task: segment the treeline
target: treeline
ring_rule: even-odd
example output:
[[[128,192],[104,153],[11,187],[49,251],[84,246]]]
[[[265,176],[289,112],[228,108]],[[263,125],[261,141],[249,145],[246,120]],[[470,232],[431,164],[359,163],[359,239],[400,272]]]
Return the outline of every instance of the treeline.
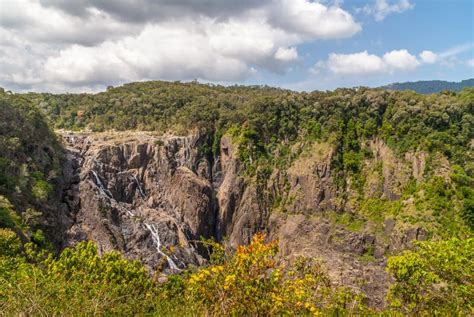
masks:
[[[470,87],[474,87],[474,80],[472,77],[471,79],[463,80],[459,82],[452,82],[440,80],[432,80],[411,82],[395,83],[391,84],[381,87],[381,88],[393,90],[412,90],[418,93],[426,94],[430,94],[437,93],[448,90],[458,92],[466,88]]]
[[[332,92],[299,93],[275,88],[238,86],[226,87],[193,83],[146,82],[128,84],[96,94],[29,94],[23,95],[41,108],[55,128],[74,130],[88,129],[94,131],[117,130],[129,130],[170,131],[184,135],[194,129],[204,129],[211,133],[235,127],[248,130],[250,135],[257,134],[260,141],[267,145],[278,141],[288,142],[299,137],[336,138],[338,133],[345,133],[347,129],[352,129],[356,135],[366,137],[381,136],[390,144],[403,151],[418,148],[443,151],[448,157],[462,160],[466,148],[473,137],[474,115],[474,88],[457,93],[448,92],[426,96],[410,92],[392,92],[364,88],[352,89],[338,89]]]

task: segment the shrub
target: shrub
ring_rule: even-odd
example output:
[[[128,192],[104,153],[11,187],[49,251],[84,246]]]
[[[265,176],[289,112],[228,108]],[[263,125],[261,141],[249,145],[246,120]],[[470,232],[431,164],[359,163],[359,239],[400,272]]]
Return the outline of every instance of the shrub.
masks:
[[[389,301],[394,308],[404,313],[410,314],[418,314],[422,312],[443,315],[469,315],[474,309],[474,263],[474,238],[463,239],[453,238],[447,241],[433,242],[416,242],[417,249],[413,251],[406,251],[401,255],[389,258],[387,269],[395,278],[395,282],[391,287],[389,295]]]
[[[16,214],[11,204],[8,199],[1,195],[0,196],[0,228],[14,228],[19,222],[19,218]]]
[[[236,254],[220,265],[212,265],[198,270],[189,277],[185,291],[186,302],[193,306],[193,310],[210,316],[232,315],[300,315],[324,313],[346,312],[359,307],[361,298],[356,296],[345,289],[332,286],[320,265],[301,259],[292,267],[284,268],[278,266],[275,257],[278,250],[277,242],[264,243],[264,235],[258,234],[252,240],[251,244],[247,246],[241,246],[237,249]]]
[[[0,257],[14,257],[20,254],[22,249],[22,245],[20,240],[15,232],[9,229],[0,229]]]
[[[3,280],[0,284],[0,311],[8,312],[12,314],[41,315],[93,315],[116,314],[129,315],[150,312],[153,306],[153,281],[144,267],[138,261],[130,261],[123,258],[116,252],[105,253],[100,257],[94,244],[90,242],[83,242],[72,248],[65,249],[57,259],[40,251],[34,249],[31,245],[27,247],[29,261],[12,265],[14,258],[2,258],[2,265],[11,269],[5,274],[0,276]]]

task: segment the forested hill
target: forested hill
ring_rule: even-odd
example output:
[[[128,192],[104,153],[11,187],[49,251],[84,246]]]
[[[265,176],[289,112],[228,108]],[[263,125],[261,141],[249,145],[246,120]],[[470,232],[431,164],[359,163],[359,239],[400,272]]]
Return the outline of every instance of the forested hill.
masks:
[[[438,93],[445,90],[453,91],[458,92],[465,88],[470,87],[474,87],[474,79],[468,79],[457,82],[453,82],[438,80],[421,81],[411,82],[395,83],[384,86],[380,88],[391,90],[397,90],[401,91],[406,90],[412,90],[419,93],[426,94]]]

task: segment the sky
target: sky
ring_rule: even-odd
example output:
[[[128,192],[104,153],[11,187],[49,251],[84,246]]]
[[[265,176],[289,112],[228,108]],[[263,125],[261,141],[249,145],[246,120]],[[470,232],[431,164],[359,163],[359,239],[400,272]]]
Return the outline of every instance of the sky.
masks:
[[[300,91],[331,90],[340,87],[368,86],[373,87],[395,82],[437,79],[455,81],[474,77],[474,0],[178,0],[0,0],[0,86],[13,91],[93,92],[132,81],[159,80],[197,81],[218,84],[271,85]]]

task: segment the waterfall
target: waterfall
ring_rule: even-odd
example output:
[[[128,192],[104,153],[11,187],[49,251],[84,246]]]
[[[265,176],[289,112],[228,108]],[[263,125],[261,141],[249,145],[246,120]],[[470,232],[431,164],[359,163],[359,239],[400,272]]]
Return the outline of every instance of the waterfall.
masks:
[[[163,252],[161,250],[161,244],[159,235],[156,226],[152,224],[144,223],[145,227],[151,232],[153,242],[156,244],[156,248],[159,254],[165,257],[167,261],[170,268],[175,271],[180,271],[180,270],[172,259],[167,255]]]
[[[137,184],[138,188],[139,191],[142,197],[145,197],[146,196],[142,188],[140,183],[135,175],[132,175],[132,176]]]
[[[112,193],[105,187],[97,173],[93,170],[91,170],[91,172],[94,177],[96,185],[98,186],[102,193],[111,198],[113,197]]]
[[[162,256],[166,258],[169,268],[174,271],[180,271],[180,270],[174,261],[166,254],[161,250],[161,243],[159,234],[156,225],[143,222],[143,224],[147,230],[151,233],[153,243],[156,245],[156,249],[158,253]],[[90,170],[91,173],[94,179],[94,182],[99,189],[102,194],[112,199],[113,199],[113,195],[102,182],[99,176],[94,170]],[[136,176],[132,175],[134,179],[138,186],[138,189],[143,198],[145,194]],[[126,211],[126,213],[132,217],[134,217],[135,213],[127,208],[120,208],[123,207],[119,204],[119,208]]]

